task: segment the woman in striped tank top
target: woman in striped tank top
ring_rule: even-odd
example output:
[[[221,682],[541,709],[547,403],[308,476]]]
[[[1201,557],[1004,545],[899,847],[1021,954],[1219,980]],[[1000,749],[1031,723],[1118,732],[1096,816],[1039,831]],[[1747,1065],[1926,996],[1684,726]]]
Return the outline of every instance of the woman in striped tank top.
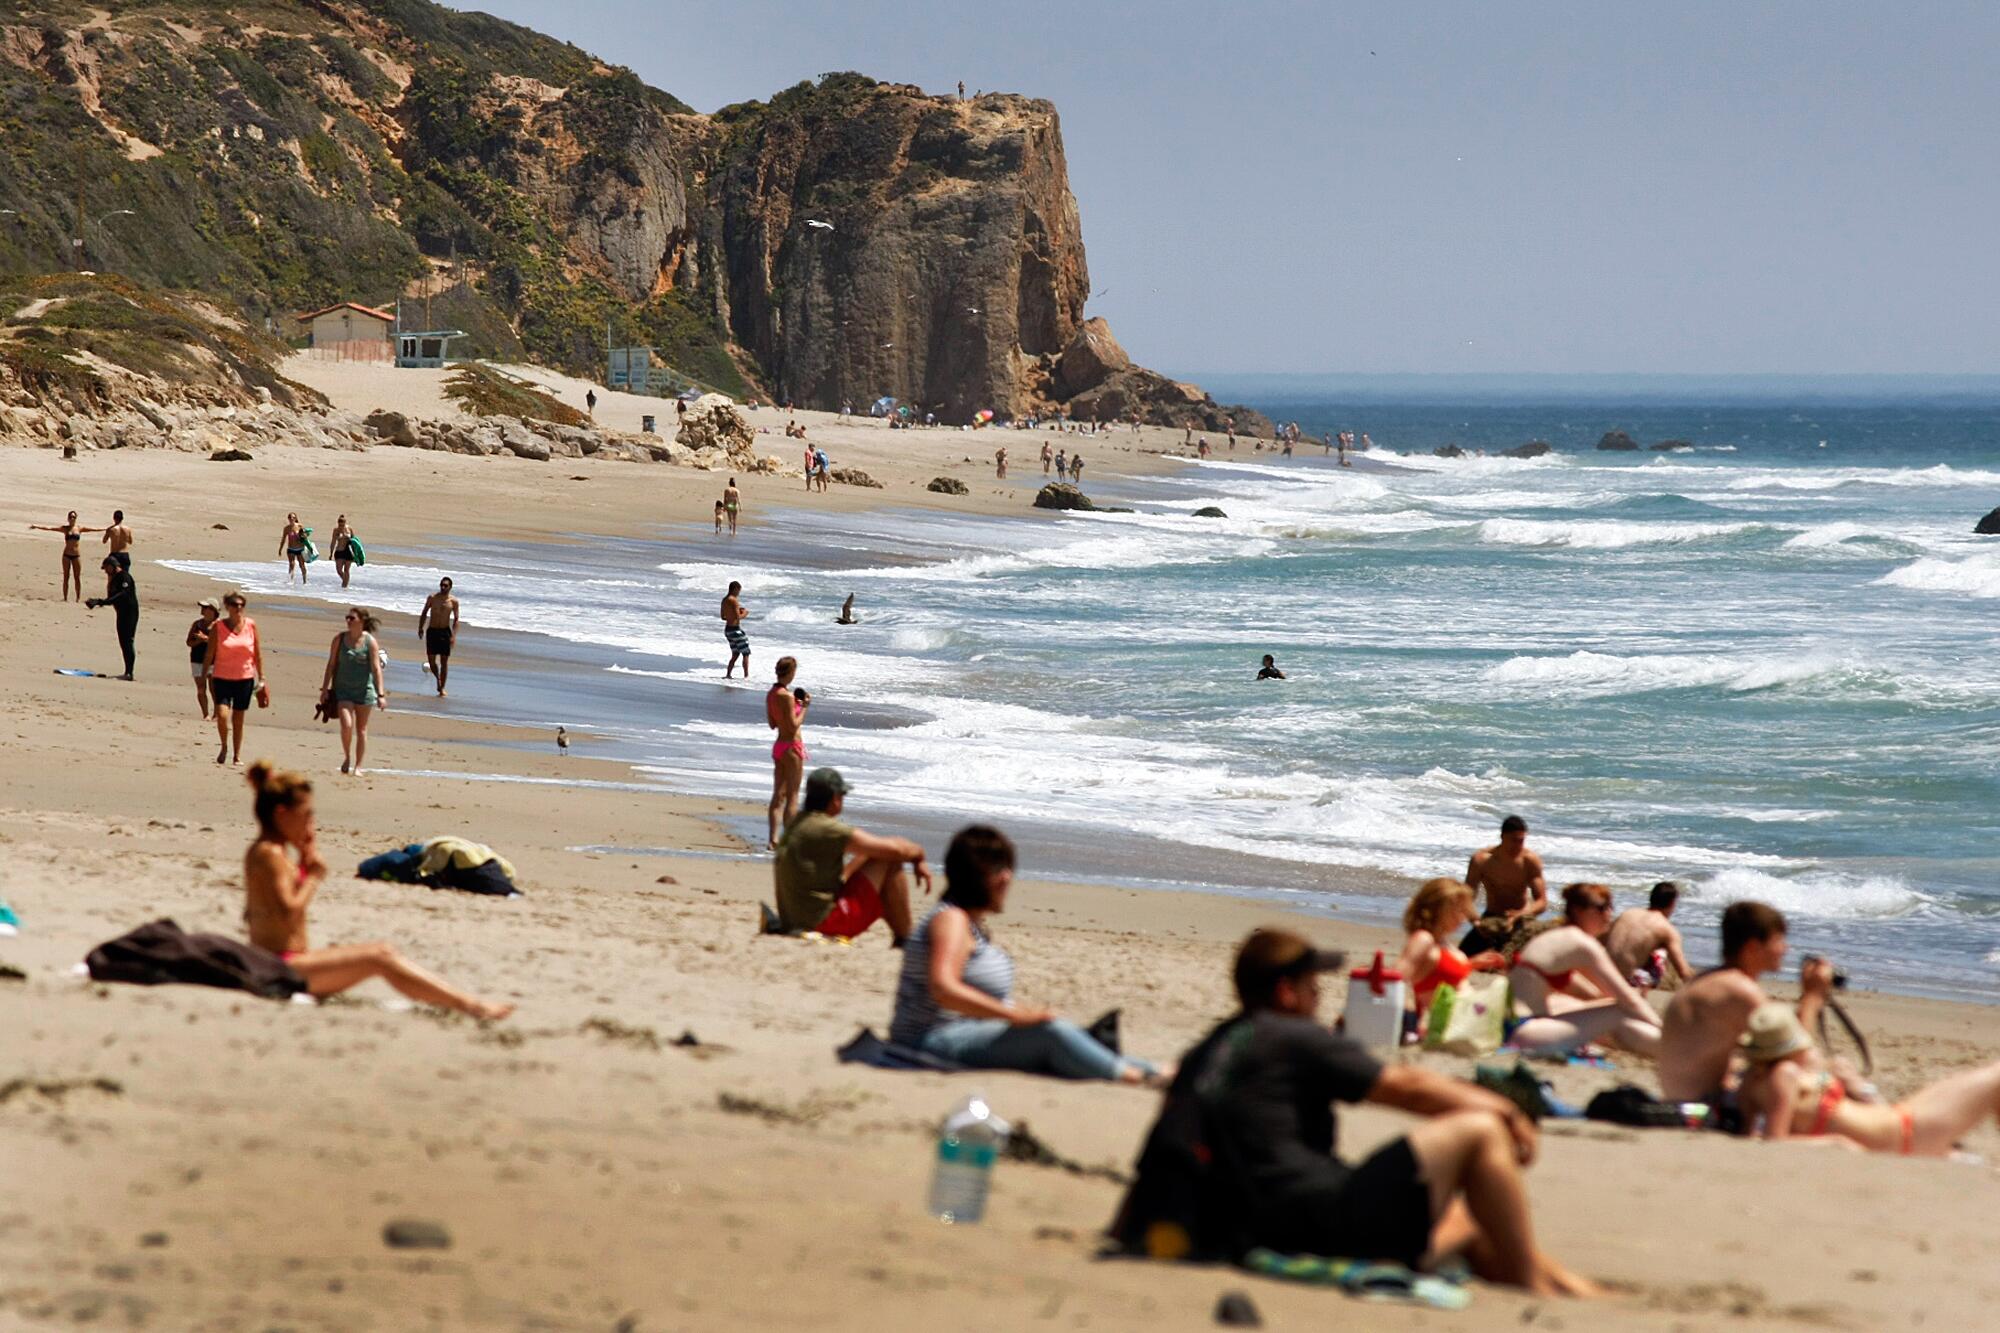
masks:
[[[1097,1041],[1081,1028],[1045,1009],[1013,1003],[1014,966],[1010,957],[987,933],[987,918],[1003,911],[1015,867],[1015,849],[1005,836],[989,826],[971,826],[954,836],[945,860],[946,888],[938,904],[906,939],[891,1028],[891,1040],[967,1066],[1164,1086],[1162,1072],[1149,1062],[1122,1057]]]

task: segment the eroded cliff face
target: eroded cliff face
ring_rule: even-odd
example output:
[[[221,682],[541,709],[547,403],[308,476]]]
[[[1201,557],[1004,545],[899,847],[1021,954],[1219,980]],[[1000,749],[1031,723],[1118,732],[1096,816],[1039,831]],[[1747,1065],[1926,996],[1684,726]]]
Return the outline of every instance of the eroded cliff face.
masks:
[[[1058,116],[1049,103],[1004,95],[962,102],[848,77],[782,97],[741,119],[718,118],[724,144],[711,186],[710,243],[726,271],[726,313],[733,333],[762,363],[779,398],[815,406],[864,405],[885,393],[957,422],[984,408],[1010,415],[1036,406],[1029,367],[1061,351],[1080,323],[1089,283],[1079,218],[1069,187]]]
[[[490,341],[581,372],[599,369],[607,325],[618,342],[647,342],[695,382],[827,409],[889,395],[950,422],[1051,411],[1178,421],[1207,399],[1128,362],[1073,353],[1090,284],[1056,108],[1043,101],[999,94],[963,101],[845,73],[703,117],[616,66],[507,23],[416,1],[266,0],[251,26],[215,0],[127,4],[113,13],[55,0],[0,22],[0,100],[12,109],[0,139],[0,201],[21,223],[0,236],[0,275],[52,270],[64,260],[79,188],[90,213],[128,206],[146,221],[90,231],[90,261],[134,278],[226,296],[282,334],[292,312],[341,299],[383,304],[461,278],[458,320],[492,330]]]

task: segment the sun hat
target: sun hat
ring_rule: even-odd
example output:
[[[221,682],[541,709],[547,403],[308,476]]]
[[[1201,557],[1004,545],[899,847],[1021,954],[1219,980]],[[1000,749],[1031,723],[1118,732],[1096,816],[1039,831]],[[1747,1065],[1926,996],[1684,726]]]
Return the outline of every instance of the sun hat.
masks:
[[[1813,1044],[1810,1035],[1790,1007],[1779,1001],[1768,1001],[1753,1011],[1740,1045],[1747,1060],[1760,1064],[1774,1063],[1810,1048]]]

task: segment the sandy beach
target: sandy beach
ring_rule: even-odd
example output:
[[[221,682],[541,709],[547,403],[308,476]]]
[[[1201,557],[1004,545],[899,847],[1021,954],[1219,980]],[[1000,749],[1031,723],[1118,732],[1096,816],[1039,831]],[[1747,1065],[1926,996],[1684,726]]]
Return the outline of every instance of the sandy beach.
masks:
[[[196,714],[181,636],[209,582],[156,566],[157,559],[273,559],[287,509],[326,531],[344,510],[374,543],[416,547],[443,537],[637,535],[707,519],[723,477],[676,467],[561,459],[545,464],[381,447],[356,455],[276,446],[238,465],[161,452],[0,449],[0,676],[12,705],[0,736],[0,892],[24,921],[0,955],[24,979],[0,979],[1,1326],[177,1329],[685,1329],[778,1327],[1201,1328],[1223,1290],[1248,1290],[1271,1327],[1634,1329],[1980,1327],[2000,1293],[1984,1232],[1997,1181],[1989,1163],[1910,1161],[1580,1122],[1549,1127],[1530,1185],[1544,1244],[1614,1292],[1601,1306],[1556,1305],[1481,1286],[1461,1315],[1369,1304],[1221,1270],[1099,1260],[1099,1238],[1155,1105],[1149,1093],[1016,1076],[885,1073],[836,1064],[832,1052],[862,1025],[885,1026],[898,957],[878,934],[845,948],[755,935],[770,869],[715,820],[755,812],[723,801],[618,787],[626,770],[454,712],[449,703],[400,695],[371,732],[377,773],[341,778],[337,734],[309,716],[334,617],[260,609],[276,706],[252,715],[245,752],[315,776],[323,844],[336,870],[313,909],[316,943],[386,939],[454,981],[521,1006],[511,1021],[488,1025],[404,1009],[379,982],[318,1008],[201,989],[97,986],[71,972],[92,945],[163,915],[192,930],[238,930],[251,799],[239,771],[213,764],[214,729]],[[1289,919],[1275,905],[1187,893],[1047,882],[1030,845],[1004,933],[1026,998],[1082,1019],[1120,1005],[1129,1050],[1171,1057],[1229,1010],[1229,947],[1250,927]],[[1039,521],[1019,491],[986,484],[1001,443],[1025,473],[1039,434],[910,431],[797,412],[832,456],[885,484],[804,498],[797,477],[743,477],[747,524],[783,523],[787,505],[925,506]],[[974,1087],[1083,1171],[1004,1163],[981,1227],[942,1227],[923,1211],[935,1122]],[[57,600],[58,538],[26,529],[75,509],[94,527],[126,510],[143,606],[137,683],[52,675],[116,661],[110,618]],[[1857,993],[1889,1095],[2000,1055],[1991,1008]],[[362,856],[447,831],[492,844],[520,868],[526,896],[504,902],[355,879]],[[1093,481],[1169,467],[1181,432],[1155,429],[1085,442]],[[315,383],[357,409],[437,410],[428,372],[394,371],[390,383]],[[1382,932],[1313,916],[1288,920],[1323,943],[1364,952],[1390,943]],[[448,1250],[386,1249],[381,1227],[404,1217],[446,1226]],[[1344,1150],[1354,1155],[1399,1131],[1392,1114],[1344,1112]],[[1651,1072],[1627,1058],[1616,1071],[1558,1070],[1571,1097]],[[764,408],[757,451],[794,461],[781,412]],[[383,623],[392,649],[414,657],[414,606]],[[644,400],[601,394],[598,413],[621,427]],[[499,666],[469,633],[455,672]],[[681,855],[624,856],[573,850],[594,845],[675,848]],[[1965,1146],[1993,1159],[2000,1135],[1986,1125]],[[965,498],[926,491],[939,474],[967,482]],[[86,593],[100,591],[93,537],[86,540]],[[859,799],[849,814],[888,833]]]

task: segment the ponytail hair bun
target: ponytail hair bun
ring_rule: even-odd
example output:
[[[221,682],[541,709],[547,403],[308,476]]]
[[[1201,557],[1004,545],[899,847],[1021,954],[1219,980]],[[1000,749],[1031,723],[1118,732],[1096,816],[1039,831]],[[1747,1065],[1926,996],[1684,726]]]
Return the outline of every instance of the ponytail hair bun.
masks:
[[[246,779],[255,792],[254,809],[259,823],[266,833],[274,832],[272,821],[277,810],[292,806],[313,791],[311,780],[296,772],[276,769],[269,760],[257,760],[250,765],[246,773]]]

